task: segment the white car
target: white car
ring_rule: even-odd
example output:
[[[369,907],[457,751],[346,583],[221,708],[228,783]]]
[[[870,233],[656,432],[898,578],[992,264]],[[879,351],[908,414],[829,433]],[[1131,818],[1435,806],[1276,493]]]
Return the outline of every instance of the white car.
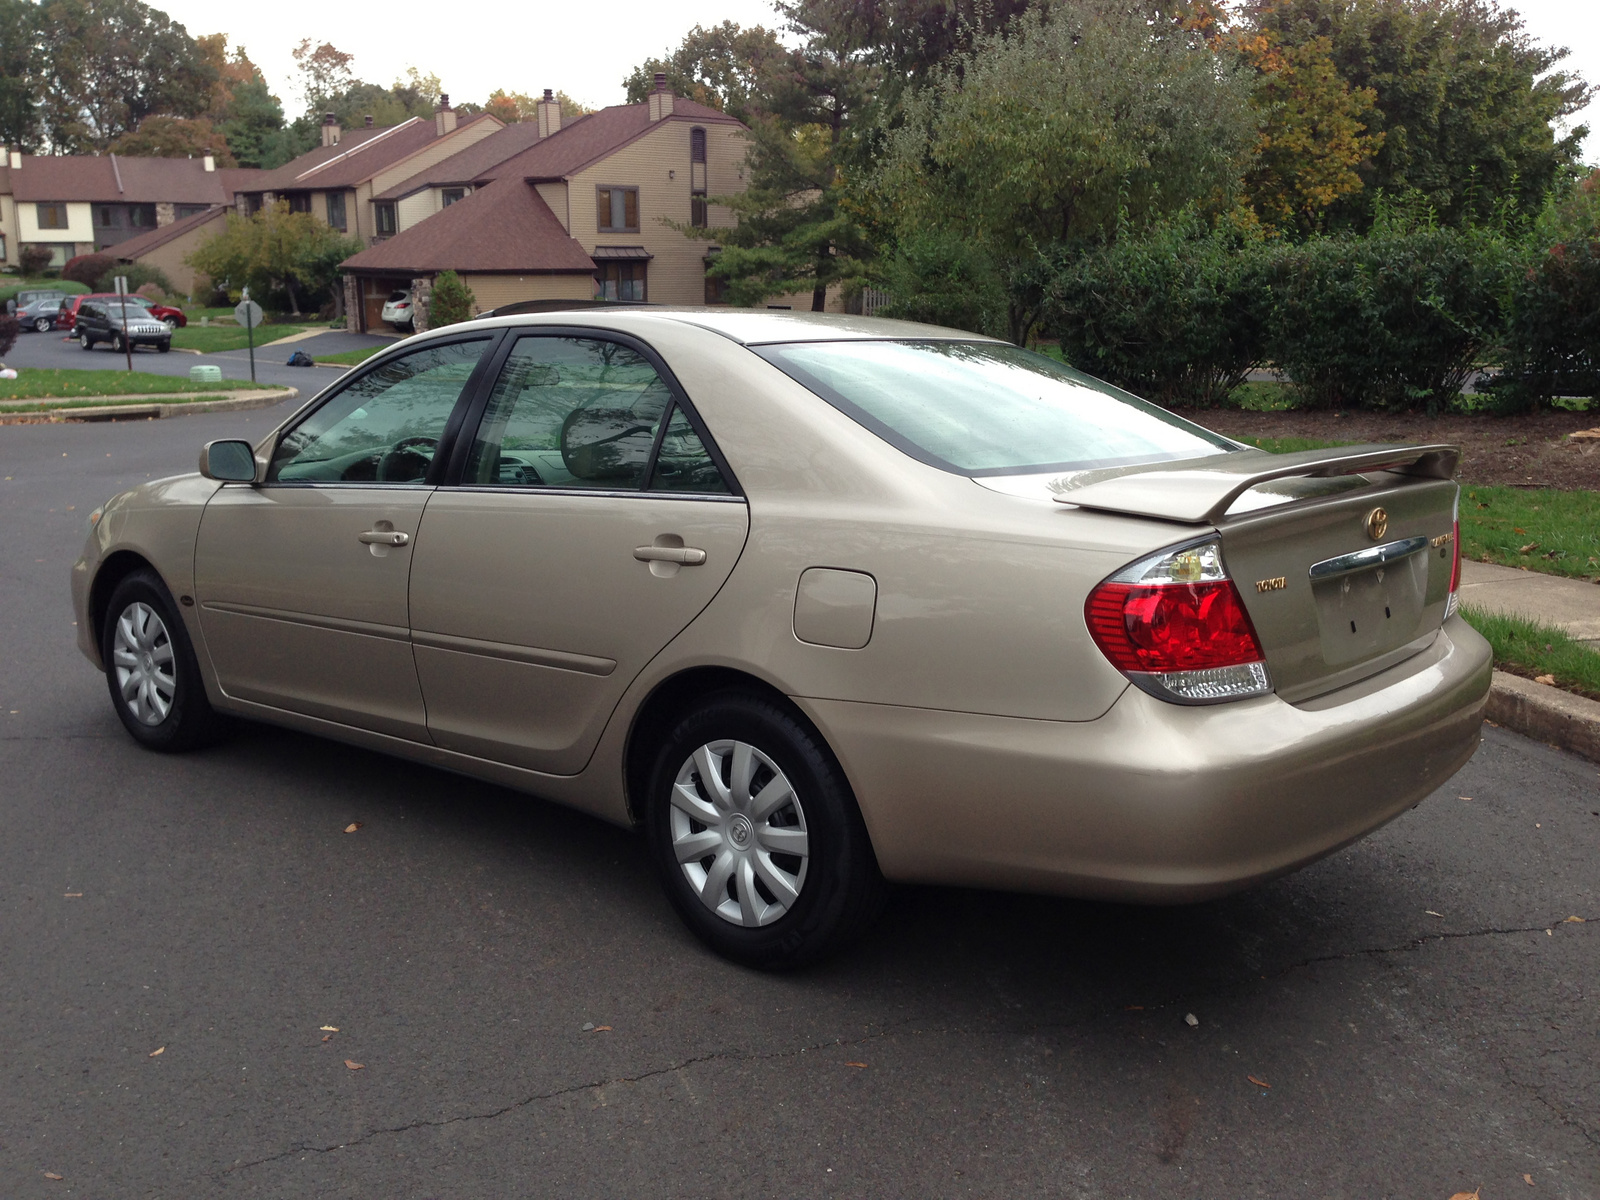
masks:
[[[391,292],[381,311],[381,319],[398,329],[409,331],[414,328],[414,322],[411,293],[405,290]]]

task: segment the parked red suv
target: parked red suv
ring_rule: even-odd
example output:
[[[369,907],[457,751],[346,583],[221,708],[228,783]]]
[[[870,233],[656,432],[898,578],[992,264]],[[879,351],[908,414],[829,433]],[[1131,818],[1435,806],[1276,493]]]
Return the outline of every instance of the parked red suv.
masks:
[[[80,303],[89,299],[115,305],[121,301],[116,293],[90,293],[67,296],[62,302],[54,323],[56,330],[72,332],[76,324],[77,310]],[[147,310],[150,315],[163,322],[171,329],[186,326],[187,320],[181,309],[156,303],[142,296],[130,295],[126,298],[129,307],[139,306]]]

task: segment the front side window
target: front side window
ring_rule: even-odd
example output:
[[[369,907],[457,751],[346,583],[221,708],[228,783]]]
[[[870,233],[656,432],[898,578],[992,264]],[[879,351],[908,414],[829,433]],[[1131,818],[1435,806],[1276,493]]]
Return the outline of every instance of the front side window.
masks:
[[[646,285],[646,263],[642,261],[609,261],[602,263],[596,276],[596,299],[635,302],[644,302],[647,296]]]
[[[340,191],[326,193],[327,222],[331,228],[343,231],[347,228],[345,193]]]
[[[489,340],[485,338],[426,347],[380,365],[335,395],[280,441],[267,476],[269,481],[289,482],[416,483],[425,479],[444,429]]]
[[[375,202],[374,209],[375,230],[378,235],[388,236],[394,234],[396,226],[395,206],[393,202]]]
[[[599,230],[610,232],[637,232],[639,228],[638,191],[636,187],[610,187],[597,189],[598,208],[597,218]]]
[[[36,204],[36,216],[38,227],[42,229],[64,229],[68,228],[67,204],[56,202],[45,202]]]
[[[647,359],[630,347],[595,338],[526,337],[517,342],[497,381],[469,456],[464,482],[478,486],[588,488],[632,491],[644,487],[658,441],[670,441],[672,459],[656,466],[657,487],[669,490],[727,491],[703,446],[680,412],[668,419],[674,403],[671,391]],[[668,422],[667,439],[661,438],[663,420]]]
[[[1215,455],[1236,448],[1230,442],[1134,396],[1036,353],[998,343],[867,340],[776,345],[757,348],[757,353],[841,411],[913,457],[945,470],[974,476],[1074,470]]]

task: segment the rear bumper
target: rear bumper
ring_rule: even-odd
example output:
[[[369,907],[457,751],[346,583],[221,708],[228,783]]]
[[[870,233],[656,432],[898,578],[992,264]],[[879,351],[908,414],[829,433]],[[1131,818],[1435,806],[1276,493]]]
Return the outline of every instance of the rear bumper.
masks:
[[[1492,674],[1489,646],[1467,624],[1454,617],[1428,650],[1374,678],[1309,704],[1293,706],[1273,696],[1206,708],[1167,704],[1130,687],[1104,717],[1085,723],[1050,722],[833,701],[800,700],[833,747],[853,784],[886,877],[902,881],[968,885],[1147,902],[1188,902],[1223,894],[1284,873],[1331,853],[1394,818],[1440,786],[1473,755]]]

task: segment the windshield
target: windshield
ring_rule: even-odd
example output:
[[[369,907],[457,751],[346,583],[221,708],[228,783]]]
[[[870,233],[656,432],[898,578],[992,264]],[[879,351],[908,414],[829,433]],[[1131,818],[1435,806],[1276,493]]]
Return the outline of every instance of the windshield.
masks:
[[[1236,449],[1230,442],[1147,402],[1046,357],[1005,344],[932,341],[861,341],[797,343],[754,347],[755,352],[819,396],[912,457],[945,470],[972,476],[1073,470],[1214,455]]]

